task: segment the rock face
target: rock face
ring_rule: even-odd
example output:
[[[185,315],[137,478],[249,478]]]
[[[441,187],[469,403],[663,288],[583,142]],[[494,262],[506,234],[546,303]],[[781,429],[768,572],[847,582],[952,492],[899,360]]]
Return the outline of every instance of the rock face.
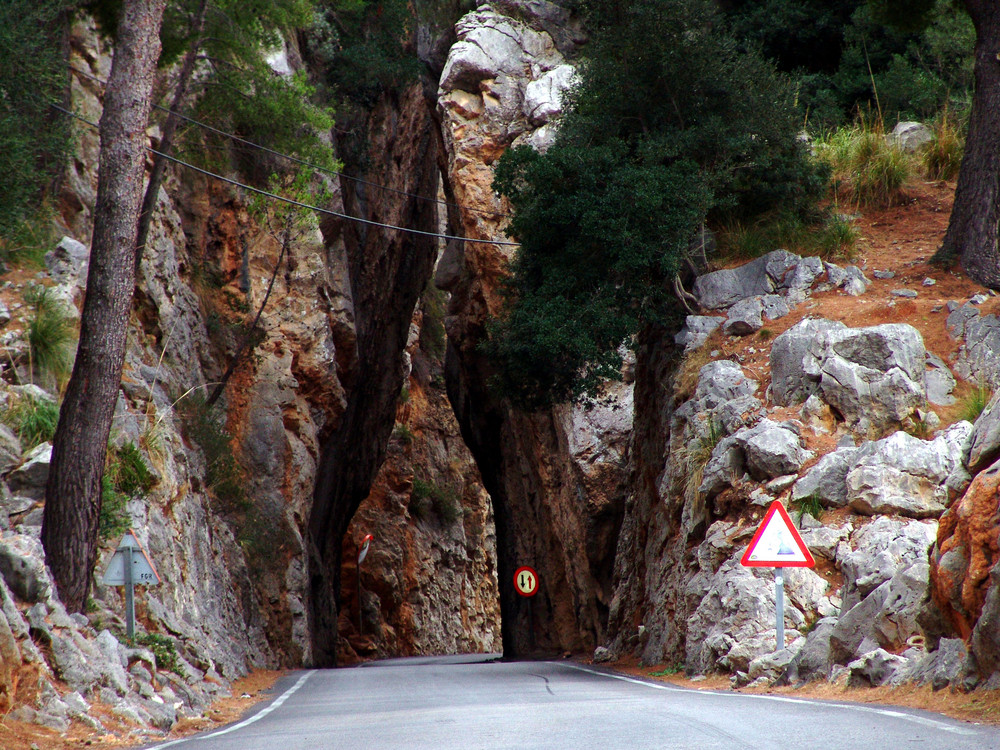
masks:
[[[718,324],[730,335],[740,335],[743,320],[752,331],[766,295],[777,295],[792,309],[808,296],[813,283],[848,294],[863,294],[868,282],[858,269],[842,269],[777,251],[744,266],[706,275],[694,285],[702,307],[727,311],[727,319],[694,316],[675,341],[664,332],[646,332],[637,345],[635,441],[609,621],[608,656],[634,655],[643,663],[684,663],[689,673],[730,672],[735,686],[839,678],[857,686],[918,682],[965,687],[996,681],[1000,597],[997,593],[997,466],[993,404],[974,426],[960,421],[926,438],[915,437],[938,423],[925,402],[948,403],[954,380],[947,363],[926,351],[919,333],[909,325],[893,324],[852,329],[838,322],[806,317],[775,339],[770,350],[770,384],[758,382],[760,371],[723,358],[702,365],[692,386],[682,361],[680,375],[670,367],[675,345],[694,361],[705,361],[704,342]],[[773,584],[737,563],[766,506],[776,498],[796,508],[802,536],[819,561],[816,571],[790,571],[787,577],[786,644],[774,654]],[[971,306],[954,306],[948,323],[957,337],[971,331],[981,354],[991,325],[974,325],[980,314]],[[828,452],[817,457],[809,450],[817,446]]]
[[[90,707],[99,702],[137,725],[166,729],[180,716],[199,712],[233,680],[255,667],[298,666],[318,660],[309,615],[312,596],[306,551],[312,495],[326,458],[355,472],[340,486],[367,494],[392,432],[401,385],[410,371],[409,341],[415,303],[431,274],[438,249],[430,239],[419,246],[334,225],[310,225],[294,232],[283,256],[280,235],[272,235],[235,192],[184,172],[167,172],[140,272],[111,446],[135,448],[152,474],[152,488],[125,499],[117,522],[134,527],[164,581],[139,593],[140,628],[171,643],[177,652],[176,674],[145,649],[124,649],[110,633],[122,631],[120,590],[97,584],[93,594],[96,610],[88,616],[66,614],[54,597],[38,545],[46,446],[26,457],[20,440],[4,428],[0,435],[0,711],[9,711],[14,685],[29,672],[39,678],[36,703],[17,706],[17,717],[64,728],[68,721],[98,722]],[[445,650],[497,650],[498,630],[494,542],[487,498],[446,410],[439,403],[423,445],[428,469],[461,480],[460,506],[454,523],[388,524],[380,530],[384,550],[404,549],[407,575],[371,586],[401,635],[383,640],[380,653],[422,653]],[[437,195],[440,142],[431,100],[417,86],[374,114],[386,164],[372,166],[372,177],[406,192]],[[70,305],[82,302],[96,184],[97,133],[74,125],[75,153],[59,200],[64,238],[48,258],[48,271],[37,276]],[[111,59],[92,24],[82,23],[72,33],[72,66],[106,79]],[[249,356],[241,357],[214,413],[197,406],[237,355],[245,332],[266,294],[273,273],[276,279]],[[372,200],[364,204],[377,220],[439,228],[435,205],[411,222],[409,203]],[[87,77],[72,80],[73,109],[95,121],[100,118],[100,87]],[[7,406],[26,396],[52,401],[41,388],[0,383],[0,402]],[[241,471],[236,488],[219,486],[218,451],[229,451]],[[367,266],[375,247],[389,266],[395,265],[397,285]],[[397,562],[374,551],[368,570],[382,574]],[[330,447],[354,440],[368,449],[330,457]],[[104,569],[118,536],[103,538],[98,573]],[[338,211],[358,196],[331,186]],[[23,356],[22,342],[7,334],[8,360]],[[390,163],[410,180],[397,182],[377,169]],[[24,310],[11,305],[11,315],[23,323]]]
[[[925,402],[924,372],[926,355],[920,333],[906,324],[886,324],[860,329],[849,329],[842,325],[825,321],[805,320],[777,338],[771,351],[772,394],[777,404],[791,404],[817,392],[857,433],[866,435],[899,424]]]
[[[603,640],[611,587],[610,574],[622,508],[619,485],[632,415],[630,385],[613,386],[601,400],[611,405],[589,409],[563,407],[533,415],[522,413],[488,393],[489,366],[478,350],[487,317],[499,309],[498,283],[511,256],[510,247],[477,243],[450,244],[439,266],[436,283],[451,294],[447,320],[448,348],[446,371],[449,397],[494,505],[498,551],[498,575],[505,655],[592,649]],[[506,3],[480,6],[456,25],[458,41],[449,54],[437,93],[447,156],[447,180],[460,207],[452,218],[458,235],[489,240],[507,240],[502,228],[507,207],[498,201],[491,188],[493,162],[511,145],[526,144],[543,150],[553,137],[562,93],[573,81],[563,53],[572,49],[572,41],[549,35],[544,14],[556,8],[548,3],[519,4],[516,14]],[[513,572],[529,560],[540,574],[540,593],[528,601],[514,594]]]

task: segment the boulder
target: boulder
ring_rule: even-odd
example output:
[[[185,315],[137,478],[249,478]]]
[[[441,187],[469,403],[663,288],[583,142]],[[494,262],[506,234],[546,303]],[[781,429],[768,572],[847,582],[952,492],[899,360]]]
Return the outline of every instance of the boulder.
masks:
[[[704,365],[699,371],[698,383],[693,397],[699,410],[711,410],[727,401],[754,394],[759,386],[757,382],[745,376],[739,364],[730,360],[717,360]]]
[[[920,333],[911,326],[903,324],[884,324],[868,328],[843,330],[832,336],[820,368],[820,395],[858,432],[865,433],[900,423],[925,402],[923,380],[925,353]]]
[[[851,296],[859,296],[865,293],[871,283],[860,269],[853,265],[841,268],[832,263],[824,262],[824,267],[827,273],[829,283],[832,288],[839,288]]]
[[[980,677],[987,678],[1000,674],[1000,565],[994,565],[989,576],[988,586],[982,609],[972,634],[970,645]]]
[[[763,316],[764,310],[760,295],[738,301],[729,308],[726,321],[723,325],[724,330],[727,334],[741,336],[756,332],[763,327]]]
[[[12,591],[21,601],[31,603],[42,601],[51,595],[52,585],[44,561],[44,553],[39,541],[19,534],[0,539],[0,575]]]
[[[960,306],[955,303],[948,303],[949,314],[946,320],[946,326],[953,337],[962,340],[955,369],[958,374],[967,380],[974,382],[980,381],[988,384],[995,389],[1000,389],[1000,357],[996,356],[1000,349],[1000,321],[995,314],[982,315],[974,303],[971,301]]]
[[[896,513],[915,518],[938,517],[950,503],[952,494],[958,495],[970,480],[962,464],[971,428],[968,422],[958,422],[931,441],[921,440],[901,431],[869,445],[857,455],[846,477],[847,502],[855,511],[865,514]]]
[[[530,82],[526,85],[523,109],[524,114],[533,125],[540,126],[559,116],[563,110],[563,104],[566,93],[579,81],[574,66],[563,64],[545,73],[537,79]]]
[[[6,481],[12,493],[26,495],[38,500],[43,500],[51,461],[52,447],[51,443],[46,442],[34,448],[25,455],[22,464],[7,475]]]
[[[816,622],[806,636],[804,645],[789,663],[784,675],[782,682],[790,684],[799,684],[815,680],[826,679],[829,674],[832,665],[830,653],[830,641],[837,619],[833,617],[824,617]]]
[[[827,507],[844,507],[848,502],[846,478],[861,448],[843,447],[821,457],[793,487],[791,496],[793,502],[799,502],[807,498],[816,497]]]
[[[803,448],[800,436],[783,423],[777,423],[765,418],[752,427],[739,430],[733,437],[744,452],[747,469],[755,479],[764,480],[796,472],[813,454]]]
[[[956,399],[951,395],[956,385],[956,380],[945,362],[931,352],[927,352],[926,357],[927,368],[924,375],[924,383],[928,401],[934,405],[948,406],[954,404]]]
[[[44,260],[50,276],[58,284],[67,284],[71,286],[79,286],[85,283],[88,270],[90,252],[88,247],[82,243],[68,236],[64,236],[55,248],[46,254]]]
[[[818,278],[826,272],[823,261],[819,257],[811,256],[800,259],[791,274],[787,274],[779,288],[785,288],[785,294],[788,305],[794,305],[803,302],[807,297],[812,286]]]
[[[446,92],[458,89],[479,93],[479,82],[498,78],[517,79],[524,75],[524,65],[530,61],[544,71],[555,69],[563,60],[548,34],[538,32],[511,18],[496,12],[488,6],[482,6],[476,10],[463,16],[455,27],[458,40],[449,51],[448,58],[441,75],[439,91]]]
[[[685,322],[685,327],[675,335],[675,343],[679,346],[683,346],[685,354],[700,347],[717,328],[724,323],[724,318],[713,316],[687,315]]]
[[[911,154],[917,152],[920,148],[934,140],[934,136],[929,127],[919,122],[911,121],[904,121],[897,124],[887,138],[891,142],[895,144],[905,152]]]
[[[820,365],[825,353],[830,336],[847,328],[842,322],[823,319],[806,318],[774,339],[770,354],[771,382],[771,396],[777,405],[789,405],[804,401],[808,396],[817,391],[821,372]]]
[[[965,675],[968,657],[968,653],[965,643],[960,638],[940,639],[937,649],[925,654],[894,673],[891,682],[895,687],[906,683],[930,684],[935,691],[961,682]]]
[[[774,650],[774,620],[775,604],[774,585],[770,570],[764,571],[743,567],[739,562],[740,550],[728,558],[708,580],[706,590],[687,622],[685,667],[688,673],[701,674],[721,669],[728,671],[746,671],[754,658]],[[787,602],[785,611],[786,637],[791,643],[800,635],[796,629],[805,625],[805,617],[793,603]]]
[[[874,687],[883,685],[890,681],[895,673],[907,664],[907,659],[888,652],[883,649],[875,649],[847,665],[849,670],[848,687]]]
[[[728,308],[740,301],[753,296],[770,294],[776,291],[789,273],[801,261],[800,257],[784,250],[775,250],[742,266],[732,269],[725,269],[700,276],[696,280],[694,286],[694,294],[703,308],[711,310]]]
[[[22,449],[19,437],[6,425],[0,422],[0,475],[4,475],[22,462]]]

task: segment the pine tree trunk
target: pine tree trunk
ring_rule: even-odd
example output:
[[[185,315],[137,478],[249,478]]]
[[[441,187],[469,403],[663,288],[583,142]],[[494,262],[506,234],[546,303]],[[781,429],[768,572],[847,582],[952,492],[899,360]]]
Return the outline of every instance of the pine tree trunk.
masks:
[[[112,68],[100,124],[99,180],[87,287],[79,345],[56,432],[47,487],[41,540],[60,596],[69,611],[80,612],[87,601],[96,554],[102,480],[107,444],[124,361],[127,324],[134,284],[134,256],[145,163],[146,131],[154,76],[160,49],[159,32],[166,0],[133,0],[123,5]]]
[[[944,259],[960,258],[963,268],[970,278],[988,287],[1000,289],[1000,249],[998,245],[998,229],[1000,189],[1000,56],[1000,5],[993,0],[966,0],[965,5],[975,25],[977,36],[975,51],[975,89],[965,151],[957,184],[953,209],[948,229],[937,257]]]

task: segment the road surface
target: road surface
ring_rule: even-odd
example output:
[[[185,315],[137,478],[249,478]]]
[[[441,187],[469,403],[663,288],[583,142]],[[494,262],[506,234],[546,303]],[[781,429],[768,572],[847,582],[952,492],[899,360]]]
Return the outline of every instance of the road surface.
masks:
[[[299,672],[275,686],[275,699],[238,724],[202,735],[151,745],[158,750],[482,750],[490,749],[620,750],[869,750],[1000,750],[1000,727],[969,724],[910,709],[816,701],[792,697],[699,691],[640,680],[569,662],[500,662],[480,656],[391,660],[348,669]]]

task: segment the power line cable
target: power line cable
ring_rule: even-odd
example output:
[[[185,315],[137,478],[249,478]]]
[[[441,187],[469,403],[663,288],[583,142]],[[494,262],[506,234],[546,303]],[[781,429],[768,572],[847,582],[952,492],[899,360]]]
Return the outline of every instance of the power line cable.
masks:
[[[371,187],[417,199],[498,218],[507,218],[509,214],[474,208],[455,203],[418,195],[349,175],[343,172],[306,161],[292,155],[283,153],[255,143],[190,117],[180,112],[158,104],[153,104],[155,108],[206,130],[244,145],[303,166]],[[70,70],[105,87],[107,82],[95,76],[78,69],[71,65],[67,65]]]
[[[334,217],[367,225],[419,235],[454,241],[488,244],[502,246],[519,246],[521,243],[514,242],[468,238],[403,227],[352,216],[298,201],[242,183],[234,179],[217,174],[146,146],[146,150],[156,155],[206,176],[284,203]],[[51,107],[98,130],[99,125],[54,103],[50,103]]]

